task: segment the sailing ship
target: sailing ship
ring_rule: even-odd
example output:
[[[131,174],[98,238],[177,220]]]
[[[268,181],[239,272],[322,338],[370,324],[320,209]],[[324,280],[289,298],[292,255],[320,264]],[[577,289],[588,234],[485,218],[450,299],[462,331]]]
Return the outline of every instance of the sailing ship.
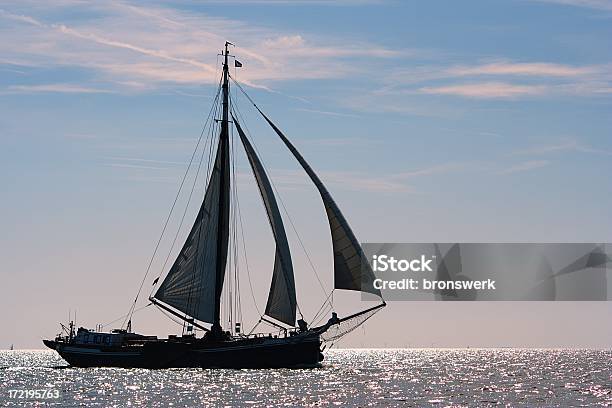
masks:
[[[223,58],[222,71],[212,113],[216,124],[211,133],[216,137],[216,150],[209,148],[211,166],[203,200],[192,227],[175,261],[160,282],[163,271],[154,281],[148,305],[154,305],[163,313],[183,323],[182,335],[168,335],[167,339],[132,332],[132,318],[142,285],[121,328],[105,332],[98,326],[95,331],[81,327],[76,330],[73,320],[52,340],[43,340],[45,345],[57,351],[72,367],[172,368],[177,367],[238,368],[312,367],[321,365],[327,343],[332,343],[356,328],[386,305],[379,290],[373,288],[374,275],[357,240],[345,218],[322,181],[282,131],[253,101],[230,73],[228,62],[230,57],[228,46],[233,45],[227,41],[220,54]],[[329,223],[333,253],[334,287],[326,300],[332,317],[324,324],[307,323],[299,308],[290,247],[273,186],[255,148],[238,120],[230,92],[230,79],[239,88],[300,164],[320,194]],[[247,157],[262,199],[275,242],[275,255],[270,288],[265,310],[259,320],[275,327],[276,331],[268,333],[243,333],[240,321],[225,329],[221,320],[222,297],[228,264],[231,216],[235,211],[232,169],[232,123],[235,128]],[[330,298],[335,290],[361,291],[380,301],[375,305],[341,318],[335,312]],[[198,329],[205,333],[200,338],[196,334]],[[243,65],[234,59],[234,67]]]

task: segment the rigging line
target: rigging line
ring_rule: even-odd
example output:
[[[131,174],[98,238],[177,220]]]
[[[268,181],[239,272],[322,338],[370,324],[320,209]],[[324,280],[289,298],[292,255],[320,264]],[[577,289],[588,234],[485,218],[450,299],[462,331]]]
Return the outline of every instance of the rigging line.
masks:
[[[214,148],[215,143],[210,143],[209,147],[207,163],[207,179],[210,180],[213,172],[215,159]],[[192,295],[194,289],[192,284],[189,289],[187,310],[193,305],[194,314],[199,307],[201,298],[199,296],[194,300]],[[218,145],[218,139],[213,139],[218,133],[220,136],[220,127],[219,122],[215,120],[211,125],[209,129],[211,140],[216,140]],[[218,114],[221,104],[218,102],[215,108],[213,116],[214,118]],[[200,227],[196,247],[199,247],[201,240],[201,225]],[[197,292],[200,293],[202,283],[201,279],[198,283]],[[207,189],[204,189],[202,201],[205,200]],[[205,233],[206,241],[210,231],[208,229]],[[195,272],[192,276],[192,283],[195,279]],[[198,257],[196,257],[194,262],[197,264]],[[186,319],[188,316],[187,311],[185,314]],[[205,262],[209,258],[205,258]],[[194,264],[194,270],[196,268]]]
[[[235,150],[236,150],[234,134],[234,128],[229,125],[230,143],[230,168],[232,184],[232,192],[231,201],[233,204],[231,207],[231,220],[230,224],[232,227],[232,262],[234,269],[233,282],[234,296],[229,298],[231,316],[233,319],[231,322],[230,330],[234,331],[236,319],[238,318],[238,312],[236,308],[237,304],[236,300],[240,295],[236,286],[236,272],[237,268],[236,259],[237,252],[236,251],[236,205],[236,171],[235,167],[236,157]],[[232,100],[230,91],[229,103],[231,108],[234,101]]]
[[[208,146],[208,153],[207,166],[206,179],[209,180],[210,170],[210,163],[213,146],[214,128],[214,121],[210,121],[207,128],[208,132],[207,141],[210,137],[211,142]],[[185,312],[183,320],[183,335],[188,327],[188,318],[189,314],[187,312],[193,304],[194,308],[194,313],[200,303],[198,301],[194,306],[192,296],[193,284],[189,289],[186,312]],[[218,111],[220,90],[218,91],[207,119],[214,118]],[[205,145],[202,152],[201,158],[203,158],[206,151],[206,145]],[[191,278],[193,283],[195,277],[194,273]],[[204,197],[206,192],[206,187],[204,190]],[[221,80],[219,83],[219,88],[221,85]],[[197,256],[196,261],[197,263]]]
[[[249,96],[240,84],[234,77],[230,75],[230,77],[233,81],[238,87],[250,102],[257,108],[259,108],[258,107],[251,97]]]
[[[136,304],[152,265],[154,259],[156,255],[163,237],[167,228],[170,219],[175,207],[192,164],[197,151],[202,139],[205,129],[203,128],[195,148],[192,154],[187,168],[183,176],[178,190],[168,215],[166,219],[161,233],[149,262],[144,276],[141,282],[135,299],[121,327],[126,324],[128,318],[131,319]],[[220,91],[220,88],[217,89],[217,95]]]
[[[254,142],[250,132],[245,122],[243,117],[237,107],[232,111],[240,117],[242,121],[249,138],[250,138],[255,150],[261,159],[259,160],[261,164],[264,169],[264,171],[270,174],[262,160],[261,155],[258,150]],[[281,197],[278,191],[275,187],[273,180],[269,176],[268,178],[272,186],[283,206],[285,208],[285,212],[287,212]],[[296,307],[302,318],[304,317],[296,297]],[[275,239],[276,240],[275,234],[273,234]],[[297,231],[295,231],[295,232],[297,236]],[[316,270],[315,273],[316,275]]]
[[[183,326],[183,333],[184,331],[185,322],[180,322],[170,314],[157,305],[155,305],[159,311],[176,324],[180,326]]]
[[[263,315],[260,319],[249,332],[247,335],[247,336],[251,336],[251,335],[254,331],[259,325],[262,321],[262,320]]]
[[[272,185],[281,202],[283,209],[289,220],[293,230],[297,237],[301,247],[308,261],[310,266],[314,273],[324,294],[326,293],[325,288],[315,267],[296,227],[290,214],[285,205],[281,195],[280,194],[273,181],[272,180]],[[234,82],[256,109],[259,110],[259,109],[255,103],[246,92],[238,82],[233,78],[232,79]],[[329,302],[330,307],[333,311],[333,289],[331,293],[331,300],[329,295],[323,303]],[[255,149],[259,152],[254,141]],[[239,111],[239,113],[242,120],[242,116]],[[261,165],[265,167],[265,163]],[[250,134],[247,127],[247,132]]]
[[[331,304],[329,303],[324,303],[324,305],[325,307],[321,309],[320,314],[317,318],[313,319],[313,321],[312,325],[316,325],[315,326],[322,322],[322,321],[326,316],[328,312],[333,312],[334,309],[330,307],[331,308],[326,307]]]
[[[242,240],[243,251],[244,253],[245,263],[247,271],[247,275],[249,283],[250,290],[254,305],[258,314],[260,315],[260,319],[263,315],[259,309],[257,305],[256,299],[255,297],[251,279],[250,272],[246,248],[245,237],[242,219],[239,201],[237,201],[236,204]]]
[[[333,310],[333,302],[329,301],[329,300],[332,296],[335,289],[332,289],[332,290],[323,303],[315,315],[314,314],[313,320],[313,324],[317,324],[315,322],[319,316],[320,312],[323,317],[324,313],[322,313],[322,312],[325,306],[329,304],[332,308]]]
[[[228,228],[229,229],[228,240],[228,261],[226,265],[226,273],[228,268],[231,272],[224,277],[226,281],[224,303],[225,301],[225,312],[227,321],[232,331],[233,309],[233,304],[232,300],[233,296],[233,282],[231,270],[234,262],[232,246],[233,244],[233,234],[231,230],[233,219],[233,210],[231,204],[230,206]],[[230,129],[228,125],[228,145],[227,147],[229,151],[230,167],[227,171],[230,171],[230,196],[228,200],[230,204],[232,203],[233,197],[231,193],[233,186],[231,186],[231,171],[232,151],[231,146],[233,142],[231,138]],[[229,104],[229,97],[228,102]]]
[[[307,259],[310,266],[313,271],[325,296],[326,291],[324,286],[318,274],[314,265],[297,229],[289,212],[286,207],[283,199],[274,182],[272,178],[270,178],[271,183],[274,190],[280,201],[283,208],[284,212],[289,220],[293,230],[297,237],[301,247]],[[261,159],[261,155],[253,138],[247,126],[241,113],[239,111],[237,112],[244,124],[246,131],[250,138],[255,149],[259,156],[265,171],[269,173],[265,165]],[[246,97],[256,106],[252,101],[249,96],[245,94]],[[324,301],[324,303],[330,300],[329,298]],[[333,309],[333,305],[330,301],[330,305]],[[244,92],[244,90],[240,89]]]
[[[220,93],[220,88],[218,88],[212,107],[208,114],[202,133],[206,132],[207,134],[206,141],[203,148],[198,165],[198,169],[195,176],[190,195],[184,210],[179,227],[176,233],[170,250],[165,260],[164,265],[160,271],[158,278],[163,274],[165,267],[174,247],[184,221],[184,219],[188,210],[189,206],[201,169],[201,167],[208,142],[210,140],[212,145],[212,137],[210,137],[210,131],[212,128],[212,121],[210,121],[211,117],[214,117],[216,111],[215,107],[217,106]],[[183,334],[185,330],[185,321],[183,324]],[[188,308],[192,302],[188,300]],[[155,285],[151,291],[152,294],[155,287]]]
[[[327,313],[331,311],[331,309],[328,309],[326,306],[322,311],[323,313],[315,319],[313,319],[312,326],[316,326],[320,324],[324,319],[326,317]],[[325,306],[329,305],[326,302]]]
[[[240,206],[240,202],[237,197],[238,197],[238,184],[234,182],[236,202],[235,200],[235,214],[237,217],[238,222],[236,225],[236,248],[238,245],[238,225],[240,228],[240,236],[242,244],[249,287],[252,300],[256,310],[261,319],[263,315],[258,307],[252,284],[251,276],[246,247],[246,242]],[[242,313],[240,307],[240,317],[242,321]],[[235,159],[234,161],[234,178],[235,176]],[[239,262],[239,259],[236,261]],[[231,106],[233,107],[233,103]]]
[[[262,322],[272,328],[278,330],[279,335],[284,331],[292,330],[290,328],[288,329],[282,326],[275,324],[272,323],[272,322],[265,319],[262,319]]]
[[[194,272],[191,278],[191,284],[189,290],[187,306],[185,314],[185,321],[187,321],[188,314],[187,312],[193,304],[193,311],[192,318],[198,308],[201,300],[200,296],[196,296],[195,303],[193,297],[194,287],[193,283],[195,282],[196,276],[197,265],[199,257],[196,249],[196,256],[194,260]],[[202,220],[200,220],[200,225],[197,239],[196,248],[199,248],[200,244],[202,241]],[[212,142],[210,145],[208,161],[208,169],[207,173],[210,173],[210,177],[212,177],[212,171],[210,171],[210,166],[212,162]],[[202,279],[199,279],[196,293],[201,293]],[[216,131],[212,125],[210,128],[211,140]],[[218,114],[219,104],[218,102],[214,111],[214,115]],[[208,235],[210,231],[207,229],[205,233],[205,241],[208,241]],[[204,193],[203,202],[206,196],[207,189],[205,189]]]
[[[196,175],[196,180],[199,173],[201,164],[202,164],[205,152],[206,152],[206,145],[205,145],[200,158],[200,162],[198,168],[198,172]],[[212,129],[212,125],[211,125],[207,139],[208,140],[210,138],[212,146],[213,133]],[[188,310],[192,302],[191,295],[193,288],[190,288],[190,294],[188,300]],[[194,306],[194,313],[198,309],[199,305],[199,297]],[[207,161],[207,169],[206,173],[209,174],[210,158]],[[192,193],[195,186],[196,181],[195,179],[192,188]],[[195,271],[192,277],[192,283],[195,279]],[[197,291],[200,292],[201,281],[199,285]],[[186,206],[183,218],[187,210]],[[201,231],[202,224],[200,224],[200,233]],[[209,150],[209,156],[211,153]],[[200,239],[198,234],[198,240]],[[215,109],[215,114],[217,112]],[[195,261],[197,264],[197,259]],[[184,315],[187,317],[187,314]],[[198,245],[199,245],[199,241],[198,241]]]
[[[238,200],[236,176],[236,146],[234,128],[230,126],[230,130],[232,143],[231,142],[232,149],[230,150],[231,156],[232,186],[233,195],[232,216],[233,255],[234,267],[234,287],[235,295],[232,306],[235,310],[235,319],[234,323],[241,321],[242,317],[240,301],[239,271],[238,245],[236,204]],[[230,96],[230,106],[233,106],[234,101]],[[232,328],[232,331],[235,327],[235,323]]]
[[[260,162],[266,173],[270,174],[266,167],[261,158],[261,154],[257,148],[252,136],[240,111],[239,111],[237,107],[234,111],[241,119],[245,128],[246,132],[251,140],[251,143],[256,151],[260,158]],[[273,180],[268,176],[268,178],[272,187],[280,201],[284,209],[286,214],[290,217],[287,211],[281,196],[279,192],[276,188]],[[302,320],[304,316],[302,312],[296,297],[296,307],[302,318]],[[294,227],[294,232],[298,235],[296,230]],[[274,237],[276,241],[276,236],[274,236]],[[291,219],[290,220],[292,223]],[[315,273],[316,275],[316,270]],[[305,248],[304,249],[305,252]]]
[[[328,310],[328,306],[331,304],[327,301],[323,303],[313,318],[313,322],[316,322],[320,317],[325,315],[329,309]]]
[[[219,91],[211,109],[213,121],[211,121],[208,129],[211,140],[208,150],[206,178],[209,182],[212,177],[214,156],[213,151],[215,143],[215,135],[220,134],[219,131],[220,127],[219,123],[216,119],[221,105],[219,97],[221,93],[223,78],[220,78],[219,83]],[[188,311],[193,304],[194,313],[199,307],[200,301],[200,297],[195,298],[195,303],[192,295],[193,293],[193,285],[191,285],[189,291],[187,306]],[[199,247],[201,240],[201,223],[198,234],[198,238],[196,248]],[[201,280],[198,282],[197,293],[200,292],[202,283]],[[207,191],[206,187],[203,192],[202,202],[204,201]],[[196,255],[194,267],[194,272],[198,261],[198,256]],[[192,276],[192,283],[195,279],[195,271]],[[185,311],[185,319],[189,315]],[[206,232],[206,237],[208,237],[208,229]]]
[[[103,328],[106,327],[124,318],[127,315],[122,315],[114,320],[104,324],[99,327]],[[135,313],[148,307],[152,305],[152,303],[149,303],[139,308],[134,310],[134,314]]]
[[[234,129],[231,129],[232,135],[232,158],[233,192],[234,196],[233,215],[233,231],[234,247],[233,245],[234,253],[234,279],[235,299],[234,297],[235,318],[233,330],[235,328],[235,323],[242,322],[241,297],[239,277],[240,267],[239,261],[238,244],[237,222],[236,203],[238,201],[237,188],[236,161],[236,143]]]
[[[307,250],[293,222],[292,218],[287,209],[281,196],[272,179],[271,178],[271,183],[275,192],[278,196],[280,200],[283,207],[285,213],[289,219],[291,225],[299,241],[301,246],[314,273],[324,294],[326,293],[325,288],[319,276]],[[235,78],[231,78],[233,81],[255,108],[259,109],[255,103],[237,81]],[[245,122],[244,126],[252,140],[255,148],[260,157],[262,157],[248,129],[248,127]],[[240,117],[244,124],[245,121],[242,115],[239,111],[238,113]],[[265,162],[261,164],[265,169]],[[333,304],[330,304],[332,307],[333,309]]]
[[[231,245],[231,205],[230,206],[228,220],[228,246],[226,258],[226,268],[224,276],[223,288],[219,305],[220,321],[224,327],[226,322],[230,322],[231,318],[231,311],[227,307],[231,293],[231,274],[227,275],[228,265],[231,270],[231,258],[232,254],[230,249]],[[229,149],[229,132],[227,135],[227,149]],[[231,196],[226,199],[231,204]]]
[[[207,179],[209,179],[213,176],[216,160],[216,156],[214,148],[215,143],[211,143],[209,146],[208,162],[207,169]],[[222,125],[222,119],[215,119],[214,123],[210,129],[212,137],[218,136],[216,140],[219,145],[221,135]],[[216,117],[221,112],[222,102],[218,101],[214,115]],[[198,308],[202,299],[199,295],[195,300],[194,311]],[[205,233],[204,242],[210,240],[209,235],[211,231],[207,229]],[[204,283],[201,279],[198,283],[197,290],[199,293]],[[192,298],[193,286],[189,293],[189,305],[194,301]],[[201,239],[201,229],[200,231],[197,245],[200,245]],[[209,261],[208,256],[203,262]],[[203,199],[207,196],[205,190]],[[195,280],[195,274],[193,278]],[[221,84],[222,79],[220,81]]]
[[[200,171],[202,161],[202,157],[210,138],[207,137],[204,144],[203,151],[198,164],[198,168],[190,194],[178,228],[167,256],[161,269],[157,277],[157,279],[150,292],[151,297],[159,282],[159,279],[163,273],[171,255],[183,224],[195,187]],[[196,146],[194,153],[198,151],[198,146],[203,135],[207,128],[211,126],[210,119],[214,109],[211,109],[209,112],[204,124],[198,143]],[[216,94],[212,106],[214,108],[220,95],[221,83],[219,83]],[[189,167],[187,168],[186,174],[188,173]]]
[[[189,196],[179,224],[179,226],[172,242],[171,247],[160,271],[158,278],[162,275],[165,270],[167,264],[174,248],[179,235],[187,213],[195,188],[201,170],[201,166],[203,161],[204,154],[208,145],[209,141],[212,143],[212,135],[209,131],[201,154],[196,173]],[[210,111],[205,123],[205,130],[211,115]],[[214,102],[213,100],[213,105],[216,105],[219,93],[218,92]],[[151,289],[151,294],[152,294],[156,286],[156,285]]]
[[[219,122],[215,119],[211,124],[209,128],[209,133],[211,137],[211,142],[209,145],[207,160],[207,172],[206,179],[210,181],[213,175],[214,165],[216,162],[214,151],[214,145],[219,143],[219,139],[214,139],[216,135],[220,135],[220,127]],[[189,286],[189,291],[186,311],[184,315],[183,330],[185,330],[185,324],[189,315],[187,312],[193,304],[193,315],[199,307],[201,297],[197,296],[194,300],[193,294],[194,286],[193,284]],[[197,265],[199,257],[197,254],[194,259],[194,271],[191,277],[192,284],[196,278],[195,272],[197,269]],[[219,99],[217,99],[217,103],[213,107],[213,118],[216,118],[221,104]],[[200,244],[201,240],[202,224],[200,224],[196,245],[196,252]],[[196,293],[200,292],[203,281],[200,279],[197,286]],[[202,203],[205,199],[208,188],[205,188],[203,192]],[[210,231],[207,229],[205,233],[205,241],[208,240],[208,235]],[[207,262],[208,258],[203,261]]]

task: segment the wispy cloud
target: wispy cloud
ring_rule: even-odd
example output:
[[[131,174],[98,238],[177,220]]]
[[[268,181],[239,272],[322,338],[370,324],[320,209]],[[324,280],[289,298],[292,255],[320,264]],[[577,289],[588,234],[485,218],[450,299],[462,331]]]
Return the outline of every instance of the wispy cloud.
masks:
[[[521,172],[525,172],[541,168],[546,166],[551,163],[547,160],[531,160],[533,161],[528,161],[517,164],[507,168],[498,172],[498,174],[502,175],[506,175]]]
[[[536,1],[546,3],[550,3],[578,7],[582,7],[589,8],[597,10],[612,11],[612,1],[608,0],[534,0]]]
[[[289,30],[280,30],[239,20],[216,17],[202,12],[153,3],[142,5],[117,1],[88,4],[77,1],[64,1],[54,5],[33,2],[5,3],[0,11],[0,20],[8,29],[0,45],[0,64],[11,64],[6,69],[26,71],[26,67],[66,67],[86,71],[72,87],[74,92],[143,92],[180,87],[181,95],[192,96],[188,88],[204,84],[216,84],[219,76],[218,52],[227,37],[238,45],[234,51],[245,65],[235,73],[241,82],[260,89],[273,90],[281,81],[341,78],[375,78],[370,84],[378,88],[344,101],[342,107],[357,111],[374,111],[423,116],[451,116],[456,113],[443,114],[441,105],[428,107],[421,103],[407,104],[405,94],[431,101],[422,95],[513,100],[525,98],[569,96],[606,97],[612,93],[612,64],[586,65],[537,60],[519,61],[501,58],[482,59],[466,63],[449,62],[448,55],[423,49],[397,49],[372,41],[350,39]],[[58,84],[40,85],[16,84],[12,92],[40,91],[61,92]],[[376,0],[337,0],[315,3],[342,6],[357,6],[380,2]],[[601,0],[549,0],[563,3],[605,8],[608,3]],[[331,116],[351,116],[350,112],[303,109],[308,112]],[[257,4],[297,4],[287,0],[259,0]],[[87,11],[87,18],[74,18],[80,11]],[[390,60],[404,61],[408,59],[415,63],[395,63],[389,64]],[[384,66],[385,76],[374,75]],[[388,95],[399,95],[398,101],[391,100]],[[313,2],[297,1],[304,6]],[[303,101],[302,97],[285,95]],[[72,92],[65,85],[64,92]]]
[[[211,95],[202,94],[198,93],[187,92],[179,90],[174,90],[173,92],[178,95],[184,96],[191,97],[201,98],[212,99]]]
[[[350,7],[366,5],[375,5],[384,3],[389,0],[203,0],[207,3],[217,3],[226,5],[228,4],[241,5],[245,4],[252,5],[269,5],[273,6],[280,5],[293,6],[297,5],[304,6],[350,6]]]
[[[504,59],[494,59],[471,64],[431,65],[397,69],[388,76],[390,83],[409,84],[432,80],[449,79],[467,77],[521,77],[539,79],[547,78],[552,79],[586,79],[595,77],[609,79],[610,75],[610,64],[580,65],[563,64],[537,61],[533,62],[515,61]]]
[[[0,92],[5,94],[26,93],[114,93],[113,90],[89,87],[63,83],[57,84],[29,85],[11,85],[6,88],[6,90]]]
[[[515,155],[542,155],[560,152],[569,152],[567,151],[604,155],[612,155],[612,151],[598,148],[582,144],[574,140],[569,140],[553,144],[538,146],[518,151],[513,153]]]
[[[305,139],[300,141],[300,145],[305,145],[324,146],[328,147],[337,146],[345,146],[366,145],[370,145],[379,142],[373,138],[347,137],[329,137],[327,138]]]
[[[588,75],[602,72],[603,68],[598,66],[576,66],[561,64],[536,62],[532,63],[520,62],[501,61],[497,62],[471,66],[453,66],[446,71],[452,76],[496,75],[540,76],[541,77],[572,77]]]
[[[241,82],[269,90],[269,84],[276,81],[331,78],[364,71],[374,62],[382,58],[399,58],[407,55],[412,51],[391,49],[380,45],[326,37],[325,41],[300,33],[283,32],[235,20],[220,18],[193,11],[188,12],[166,6],[138,6],[120,2],[108,2],[89,4],[74,2],[69,5],[47,6],[40,4],[31,7],[32,15],[0,9],[0,19],[9,24],[10,31],[0,44],[1,59],[26,66],[69,66],[89,70],[97,79],[115,85],[122,82],[121,90],[143,91],[169,84],[217,84],[219,74],[217,54],[227,37],[238,45],[235,51],[246,67],[237,73]],[[80,9],[86,10],[89,17],[85,19],[59,20],[62,7],[70,7],[72,15]],[[365,3],[358,1],[337,1],[339,5]],[[279,55],[281,50],[283,58],[271,58],[270,55]],[[347,60],[362,62],[357,64]]]
[[[26,72],[22,70],[19,70],[10,68],[6,68],[0,67],[0,71],[15,73],[17,74],[24,75],[26,74]]]
[[[325,184],[334,188],[352,191],[388,193],[415,193],[414,189],[404,181],[389,175],[376,175],[350,171],[321,171],[317,172]],[[272,169],[269,170],[271,178],[278,188],[292,190],[298,189],[311,188],[312,184],[304,173],[298,170]],[[245,172],[239,180],[245,183],[251,183],[252,175]]]
[[[469,98],[494,99],[515,99],[527,97],[558,96],[568,95],[577,96],[600,96],[612,92],[612,64],[584,65],[574,65],[544,62],[520,62],[500,59],[469,65],[432,66],[398,70],[390,74],[387,85],[378,92],[382,94],[402,93],[407,94],[414,93],[457,96]]]
[[[447,163],[449,164],[438,165],[422,168],[415,170],[405,172],[397,173],[392,177],[396,178],[412,178],[422,176],[428,176],[436,174],[442,174],[463,169],[467,166],[465,163]]]
[[[503,136],[499,133],[487,131],[481,131],[475,133],[482,136],[487,136],[499,138],[497,137],[502,137]]]
[[[331,46],[317,46],[307,43],[305,39],[300,35],[293,35],[291,36],[284,36],[264,41],[263,45],[270,50],[282,50],[283,55],[290,55],[306,57],[340,57],[347,56],[354,57],[358,56],[371,58],[374,57],[389,57],[400,56],[405,52],[401,50],[394,50],[382,47],[365,46],[367,47],[353,45],[345,46],[339,48]]]
[[[1,17],[15,21],[29,24],[34,25],[40,27],[44,27],[45,25],[36,19],[32,17],[26,15],[10,13],[3,9],[0,9],[0,17]]]
[[[144,174],[139,175],[131,174],[124,174],[120,176],[120,180],[132,183],[158,183],[172,185],[176,185],[177,181],[177,177],[167,176],[156,176],[148,174],[144,175]]]
[[[104,165],[109,167],[126,168],[133,169],[154,170],[167,170],[167,167],[163,166],[155,166],[138,164],[124,163],[104,163]]]
[[[328,183],[346,189],[357,191],[382,192],[391,193],[406,193],[415,192],[415,190],[404,182],[388,175],[379,176],[375,176],[368,174],[353,172],[329,172],[321,172],[321,177]]]
[[[105,160],[123,162],[148,163],[164,165],[187,165],[183,162],[169,161],[165,160],[147,159],[143,158],[125,157],[106,157]]]
[[[543,88],[538,86],[526,85],[517,85],[501,82],[484,82],[480,83],[473,83],[452,85],[432,87],[422,87],[417,91],[424,94],[441,95],[448,95],[475,98],[495,99],[504,98],[514,98],[527,95],[536,95],[543,92]]]
[[[388,174],[374,174],[361,172],[345,171],[322,171],[318,173],[326,184],[346,190],[376,192],[385,193],[417,193],[417,190],[408,182],[415,182],[418,178],[450,173],[456,171],[470,167],[465,163],[446,163],[448,164],[436,165],[422,168],[411,171]],[[311,183],[302,171],[288,170],[271,170],[271,176],[277,185],[288,188],[303,188]]]
[[[53,25],[50,27],[57,28],[60,32],[88,41],[92,41],[98,44],[118,48],[125,49],[148,56],[154,57],[158,59],[170,61],[192,66],[214,74],[216,69],[212,66],[190,58],[177,57],[172,55],[165,51],[152,49],[131,44],[126,42],[114,40],[98,35],[90,33],[85,33],[61,24],[59,25]]]
[[[80,140],[94,140],[98,138],[98,135],[90,133],[69,133],[62,136],[67,139]]]
[[[178,173],[173,170],[181,169],[187,163],[167,160],[150,159],[138,157],[114,156],[110,156],[101,158],[101,166],[117,169],[118,176],[121,180],[135,182],[177,183],[180,171]]]
[[[298,108],[295,110],[299,111],[317,114],[329,116],[344,117],[358,117],[360,116],[354,114],[346,113],[331,111],[318,110],[303,108]]]

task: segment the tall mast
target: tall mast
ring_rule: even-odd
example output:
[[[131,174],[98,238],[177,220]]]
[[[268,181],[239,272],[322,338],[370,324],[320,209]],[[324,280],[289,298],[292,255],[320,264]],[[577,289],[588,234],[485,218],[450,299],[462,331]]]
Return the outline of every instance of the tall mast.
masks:
[[[225,46],[224,56],[223,73],[223,79],[222,92],[223,94],[222,119],[221,136],[225,135],[227,137],[228,133],[229,105],[228,107],[229,93],[229,77],[228,58],[229,54],[228,47],[231,43],[226,41]]]
[[[219,194],[219,213],[217,233],[217,254],[216,277],[215,298],[214,321],[211,330],[213,334],[220,334],[222,330],[220,322],[220,306],[226,265],[227,245],[227,239],[229,231],[229,215],[228,206],[230,190],[229,185],[230,180],[229,173],[229,77],[228,59],[229,55],[228,46],[233,44],[226,41],[224,53],[222,95],[222,115],[219,150],[221,149],[222,164],[220,169],[221,179],[221,188]]]

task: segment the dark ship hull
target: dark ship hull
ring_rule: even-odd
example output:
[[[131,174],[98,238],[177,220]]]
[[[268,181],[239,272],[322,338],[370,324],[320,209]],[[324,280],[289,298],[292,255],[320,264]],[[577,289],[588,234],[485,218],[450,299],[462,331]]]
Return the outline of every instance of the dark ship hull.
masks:
[[[314,333],[304,333],[298,335],[280,338],[267,337],[241,338],[217,342],[198,339],[153,340],[140,343],[114,346],[108,345],[81,344],[54,340],[44,340],[45,345],[57,351],[72,367],[110,367],[159,369],[168,368],[282,368],[318,367],[323,359],[319,335]]]

